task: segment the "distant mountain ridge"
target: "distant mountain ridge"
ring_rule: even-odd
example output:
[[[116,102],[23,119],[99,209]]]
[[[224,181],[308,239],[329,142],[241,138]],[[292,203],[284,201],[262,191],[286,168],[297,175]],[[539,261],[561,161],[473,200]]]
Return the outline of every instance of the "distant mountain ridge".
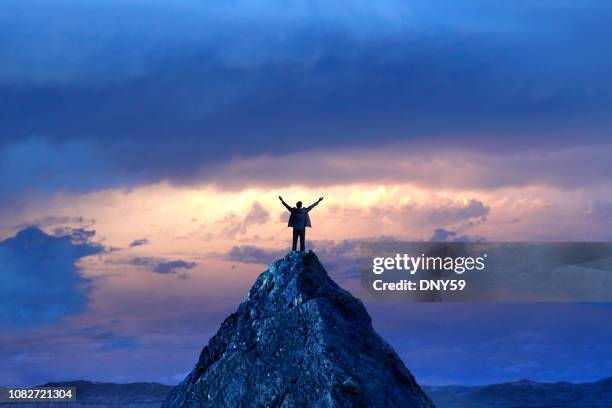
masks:
[[[484,407],[509,408],[607,408],[612,407],[612,376],[598,381],[578,384],[565,382],[549,383],[540,383],[527,380],[480,386],[420,386],[434,402],[437,408],[480,408]],[[114,408],[124,407],[131,408],[145,408],[160,407],[164,398],[175,387],[158,383],[139,383],[123,384],[83,381],[72,381],[47,383],[41,386],[68,387],[76,387],[79,403],[35,404],[0,404],[2,408]]]
[[[50,382],[40,385],[42,387],[75,387],[77,402],[73,403],[58,402],[56,403],[26,403],[0,404],[1,408],[24,408],[28,407],[35,408],[159,408],[164,398],[174,388],[172,386],[151,382],[142,382],[122,384],[78,380],[74,381]]]
[[[541,383],[524,379],[519,381],[479,386],[422,386],[424,390],[434,402],[438,408],[584,408],[612,408],[612,376],[598,381],[586,383],[571,383],[567,382]]]

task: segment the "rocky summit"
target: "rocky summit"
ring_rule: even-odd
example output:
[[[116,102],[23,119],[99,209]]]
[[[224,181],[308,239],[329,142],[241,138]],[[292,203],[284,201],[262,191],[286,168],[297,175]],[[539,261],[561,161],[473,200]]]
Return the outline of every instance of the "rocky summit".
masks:
[[[275,261],[260,275],[237,311],[225,319],[217,333],[203,350],[195,367],[185,380],[172,390],[164,402],[164,407],[433,407],[433,403],[422,390],[394,350],[373,330],[370,318],[362,302],[340,287],[331,279],[315,254],[292,252],[282,259]]]

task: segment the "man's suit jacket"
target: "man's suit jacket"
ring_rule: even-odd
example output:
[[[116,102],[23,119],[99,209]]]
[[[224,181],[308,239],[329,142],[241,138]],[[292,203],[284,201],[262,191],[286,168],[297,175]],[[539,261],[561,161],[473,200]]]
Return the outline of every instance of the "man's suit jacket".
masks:
[[[301,230],[307,227],[311,227],[311,223],[308,212],[311,209],[307,208],[301,208],[299,209],[294,207],[290,209],[291,213],[288,223],[288,227],[292,227],[296,229],[300,229]]]
[[[319,200],[310,206],[305,208],[303,206],[302,208],[290,207],[283,201],[283,204],[291,214],[288,223],[288,227],[292,227],[296,229],[302,230],[307,227],[311,227],[311,223],[308,212],[313,209],[319,202]]]

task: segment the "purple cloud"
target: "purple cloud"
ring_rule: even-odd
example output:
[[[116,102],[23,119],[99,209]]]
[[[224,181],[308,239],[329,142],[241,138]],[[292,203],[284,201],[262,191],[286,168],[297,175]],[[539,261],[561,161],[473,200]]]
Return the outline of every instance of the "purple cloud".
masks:
[[[135,247],[142,246],[150,244],[149,243],[148,239],[144,238],[142,239],[137,239],[131,242],[129,246],[130,247]]]
[[[179,269],[189,270],[197,266],[197,262],[190,262],[182,260],[167,260],[162,258],[150,257],[136,257],[129,260],[128,263],[132,265],[139,266],[149,269],[153,272],[161,274],[178,274]],[[180,277],[188,277],[184,274],[181,274]]]

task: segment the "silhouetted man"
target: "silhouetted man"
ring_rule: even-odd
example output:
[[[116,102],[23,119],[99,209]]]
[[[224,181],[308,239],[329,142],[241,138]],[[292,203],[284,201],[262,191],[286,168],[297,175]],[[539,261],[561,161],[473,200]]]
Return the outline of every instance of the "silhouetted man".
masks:
[[[305,251],[305,233],[306,227],[311,227],[311,224],[308,212],[311,210],[323,200],[321,196],[318,201],[305,208],[302,207],[302,202],[300,201],[296,202],[296,207],[290,207],[279,195],[279,199],[291,214],[289,219],[288,226],[293,228],[293,233],[292,250],[296,252],[298,236],[300,240],[300,251]]]

